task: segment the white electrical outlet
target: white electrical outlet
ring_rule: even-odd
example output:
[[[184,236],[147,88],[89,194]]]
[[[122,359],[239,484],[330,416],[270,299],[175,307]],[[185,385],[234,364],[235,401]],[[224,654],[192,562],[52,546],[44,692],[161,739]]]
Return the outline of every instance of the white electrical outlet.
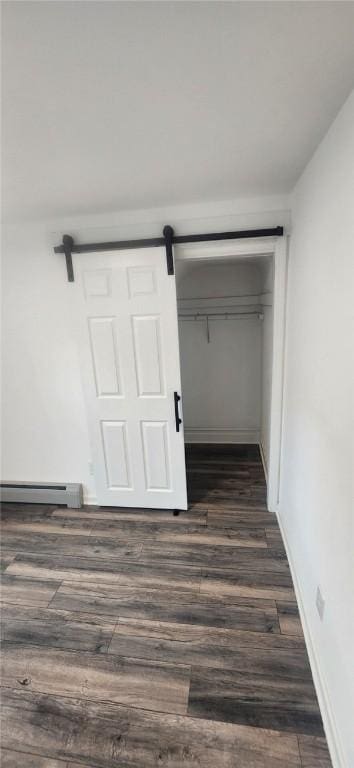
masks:
[[[88,463],[89,474],[92,476],[94,475],[94,468],[93,463],[94,462],[90,461]]]
[[[319,616],[322,622],[323,619],[324,612],[325,606],[325,602],[323,597],[319,586],[317,587],[316,598],[316,605]]]

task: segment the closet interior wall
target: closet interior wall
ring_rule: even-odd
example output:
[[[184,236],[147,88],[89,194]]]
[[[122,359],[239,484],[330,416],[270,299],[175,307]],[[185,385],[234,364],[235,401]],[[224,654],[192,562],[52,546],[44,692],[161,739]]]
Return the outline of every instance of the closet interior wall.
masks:
[[[222,259],[195,261],[177,261],[176,268],[184,422],[186,442],[213,443],[260,443],[266,468],[269,454],[269,440],[272,352],[272,320],[273,266],[272,257]]]

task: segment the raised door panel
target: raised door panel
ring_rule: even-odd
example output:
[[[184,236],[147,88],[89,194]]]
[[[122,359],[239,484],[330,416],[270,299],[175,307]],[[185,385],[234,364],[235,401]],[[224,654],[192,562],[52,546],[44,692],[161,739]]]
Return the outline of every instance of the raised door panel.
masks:
[[[147,490],[171,490],[171,477],[170,454],[168,435],[168,425],[166,421],[151,422],[143,421],[141,425],[142,433],[145,477]]]
[[[156,315],[132,316],[134,348],[137,383],[137,388],[139,397],[162,397],[165,393],[162,353],[160,321],[160,317]]]
[[[96,388],[96,393],[98,397],[116,396],[117,397],[122,396],[122,387],[116,333],[115,320],[111,317],[97,317],[95,318],[89,318],[89,332],[92,356],[92,362]]]
[[[85,270],[83,276],[83,281],[85,297],[88,300],[98,298],[107,298],[111,296],[112,286],[112,279],[111,270],[103,269],[97,269],[95,270]]]
[[[127,270],[128,284],[129,294],[130,298],[145,296],[150,296],[155,294],[157,290],[157,283],[155,270],[150,267],[129,267]]]
[[[127,429],[126,422],[120,421],[102,421],[101,425],[105,464],[107,483],[109,489],[131,489],[132,483],[127,434]]]

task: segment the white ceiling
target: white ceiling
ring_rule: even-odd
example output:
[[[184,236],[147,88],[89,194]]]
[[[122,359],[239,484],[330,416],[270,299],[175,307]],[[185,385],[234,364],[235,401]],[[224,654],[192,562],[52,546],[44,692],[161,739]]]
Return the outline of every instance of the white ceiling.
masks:
[[[3,9],[4,84],[3,88],[5,212],[15,218],[68,215],[289,192],[352,87],[354,80],[354,2],[55,2],[4,2]]]

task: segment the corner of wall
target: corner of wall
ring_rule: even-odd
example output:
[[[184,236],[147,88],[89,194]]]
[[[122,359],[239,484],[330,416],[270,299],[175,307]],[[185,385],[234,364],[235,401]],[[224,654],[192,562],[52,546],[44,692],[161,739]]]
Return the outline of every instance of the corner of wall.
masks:
[[[268,468],[266,458],[266,454],[264,446],[262,440],[262,435],[260,438],[259,445],[260,453],[264,472],[266,481],[267,489],[268,487]]]

